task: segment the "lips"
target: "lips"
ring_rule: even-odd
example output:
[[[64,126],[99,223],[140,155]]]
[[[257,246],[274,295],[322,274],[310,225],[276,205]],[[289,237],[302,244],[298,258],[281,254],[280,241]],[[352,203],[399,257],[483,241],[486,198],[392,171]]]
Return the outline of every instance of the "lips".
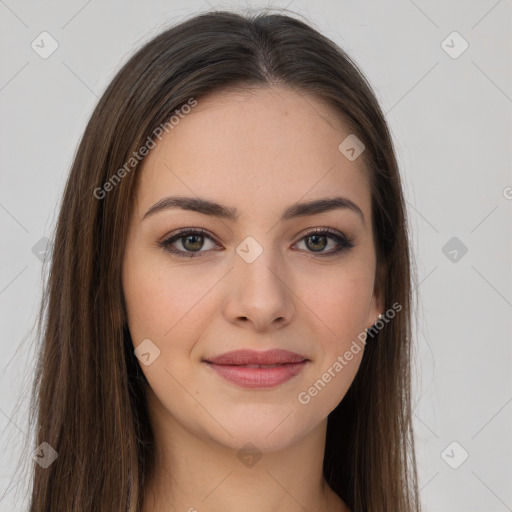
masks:
[[[238,350],[221,355],[204,361],[215,373],[224,379],[244,388],[265,388],[277,386],[287,381],[300,373],[304,366],[308,363],[309,359],[300,354],[283,350],[271,350],[264,352],[260,352],[249,350]]]
[[[256,367],[264,365],[278,365],[285,364],[300,363],[307,360],[305,356],[293,352],[277,349],[261,352],[250,350],[240,350],[229,352],[213,358],[206,359],[206,362],[222,365],[231,365],[236,366],[243,365],[251,367]]]

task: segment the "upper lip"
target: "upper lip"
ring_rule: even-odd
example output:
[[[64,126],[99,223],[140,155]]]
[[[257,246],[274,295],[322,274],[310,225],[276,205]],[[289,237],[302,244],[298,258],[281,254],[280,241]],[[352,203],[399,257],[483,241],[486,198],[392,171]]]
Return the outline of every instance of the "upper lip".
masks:
[[[242,350],[237,350],[225,353],[216,357],[205,359],[206,362],[223,365],[268,365],[275,364],[298,363],[308,360],[306,357],[300,354],[280,349],[274,349],[266,351]]]

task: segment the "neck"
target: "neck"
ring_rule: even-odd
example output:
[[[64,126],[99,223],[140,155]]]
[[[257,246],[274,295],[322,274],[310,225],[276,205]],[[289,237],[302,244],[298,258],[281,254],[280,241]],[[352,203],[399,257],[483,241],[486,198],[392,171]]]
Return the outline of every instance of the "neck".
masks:
[[[256,447],[234,448],[220,444],[205,435],[187,430],[174,418],[167,416],[165,422],[156,420],[162,415],[154,413],[152,422],[155,441],[155,459],[146,483],[143,512],[218,512],[231,512],[243,510],[247,512],[315,512],[319,511],[340,512],[349,512],[343,502],[330,488],[323,476],[323,460],[327,420],[322,421],[306,436],[276,451],[262,453]],[[154,396],[150,408],[159,406]]]

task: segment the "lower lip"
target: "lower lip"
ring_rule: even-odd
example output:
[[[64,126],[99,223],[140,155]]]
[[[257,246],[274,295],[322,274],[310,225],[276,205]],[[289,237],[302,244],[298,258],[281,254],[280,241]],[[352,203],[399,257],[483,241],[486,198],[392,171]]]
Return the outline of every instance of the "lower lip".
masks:
[[[251,388],[267,388],[274,387],[283,383],[295,376],[299,374],[308,361],[304,361],[300,363],[295,363],[285,364],[271,368],[249,368],[245,366],[223,365],[207,363],[210,368],[217,372],[221,377],[242,387]]]

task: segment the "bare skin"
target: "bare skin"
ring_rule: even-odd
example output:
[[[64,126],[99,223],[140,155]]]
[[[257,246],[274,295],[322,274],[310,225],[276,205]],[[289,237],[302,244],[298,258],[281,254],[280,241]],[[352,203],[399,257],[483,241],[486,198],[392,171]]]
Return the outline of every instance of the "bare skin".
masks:
[[[362,342],[340,371],[332,368],[383,310],[382,296],[375,287],[376,261],[371,219],[371,194],[361,158],[350,162],[337,147],[351,133],[329,107],[310,96],[302,96],[288,87],[275,86],[244,92],[217,92],[203,99],[150,152],[143,163],[123,261],[123,286],[134,349],[147,339],[161,352],[148,366],[140,365],[149,382],[148,409],[156,445],[156,464],[147,484],[143,512],[234,512],[283,512],[350,511],[330,487],[322,474],[327,417],[345,395],[358,370],[364,349]],[[204,360],[242,347],[253,350],[284,349],[304,355],[309,360],[299,374],[281,384],[267,388],[246,388],[220,377]],[[165,209],[143,218],[145,213],[164,196],[200,197],[238,210],[239,219],[232,220],[176,207]],[[343,195],[358,206],[362,215],[347,207],[281,220],[282,213],[290,205]],[[316,239],[312,229],[328,227],[352,240],[353,246],[334,254],[340,243],[329,234]],[[175,255],[159,244],[182,228],[203,228],[205,235],[183,234],[169,245],[187,257]],[[263,252],[249,263],[236,248],[255,251],[254,240]],[[330,379],[318,393],[307,392],[330,368]]]

